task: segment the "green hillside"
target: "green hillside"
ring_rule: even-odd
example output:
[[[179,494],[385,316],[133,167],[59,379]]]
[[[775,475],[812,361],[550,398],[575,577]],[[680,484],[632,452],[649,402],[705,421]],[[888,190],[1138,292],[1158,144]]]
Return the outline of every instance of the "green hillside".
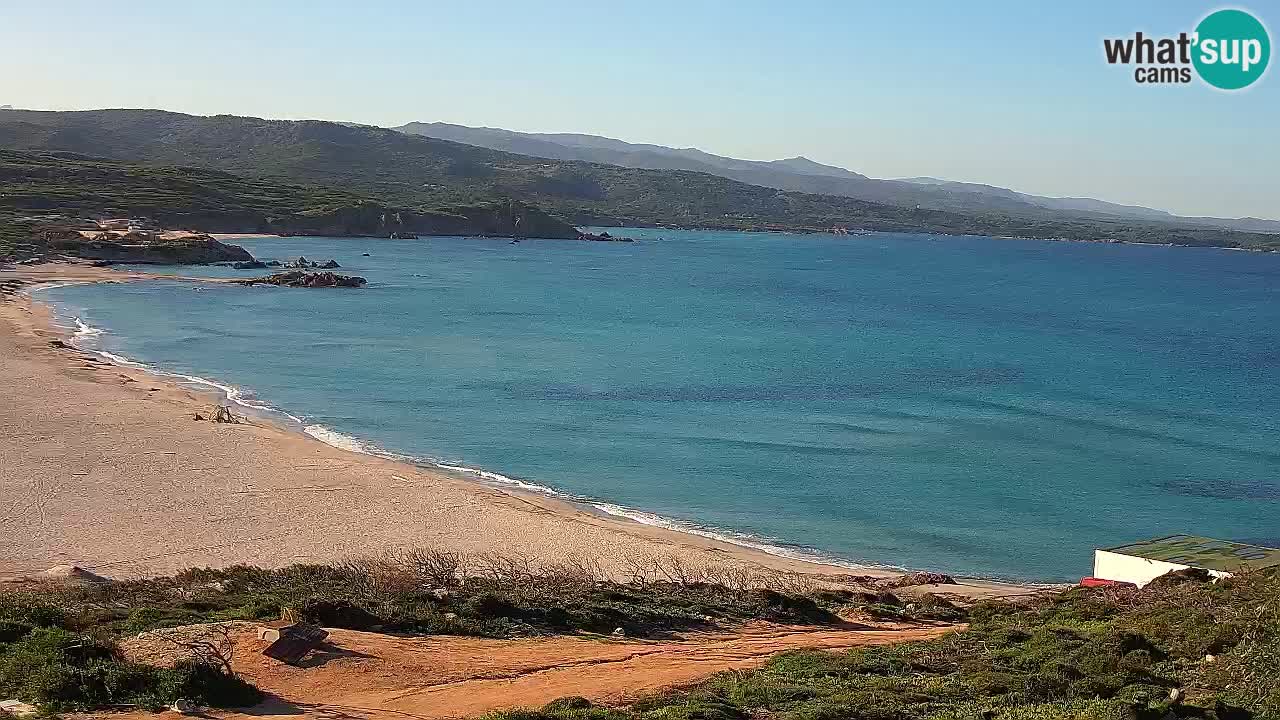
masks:
[[[374,198],[385,204],[418,209],[471,205],[513,199],[535,206],[574,224],[643,225],[757,229],[829,229],[835,225],[864,230],[911,231],[1086,240],[1112,240],[1269,249],[1280,248],[1280,236],[1135,221],[1108,221],[1073,217],[1048,211],[1037,217],[996,213],[966,214],[879,204],[843,197],[780,191],[692,171],[641,169],[523,156],[378,128],[317,121],[281,121],[229,116],[200,117],[153,110],[105,110],[74,112],[7,111],[0,111],[0,147],[20,150],[65,151],[161,166],[193,165],[248,177],[323,186]]]
[[[433,234],[511,234],[513,218],[520,218],[525,235],[574,239],[578,233],[572,226],[534,210],[498,202],[429,208],[388,205],[353,192],[300,185],[197,168],[144,166],[92,158],[64,152],[34,153],[0,150],[0,245],[0,253],[29,238],[34,227],[73,219],[109,216],[149,217],[167,227],[216,232],[302,233],[336,235],[384,235],[394,232]]]

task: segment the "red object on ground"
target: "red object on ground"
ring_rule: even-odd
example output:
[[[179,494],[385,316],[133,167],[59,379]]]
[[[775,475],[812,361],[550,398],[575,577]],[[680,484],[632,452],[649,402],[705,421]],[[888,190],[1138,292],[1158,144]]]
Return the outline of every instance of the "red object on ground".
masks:
[[[1138,587],[1132,582],[1110,580],[1093,577],[1083,577],[1079,584],[1084,587],[1107,587],[1111,586],[1132,587]]]

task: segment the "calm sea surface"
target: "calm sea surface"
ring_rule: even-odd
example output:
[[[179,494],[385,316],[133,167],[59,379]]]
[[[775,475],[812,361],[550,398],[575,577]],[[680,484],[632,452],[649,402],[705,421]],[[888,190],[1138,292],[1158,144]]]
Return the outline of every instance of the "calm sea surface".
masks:
[[[257,257],[333,259],[371,281],[363,291],[225,287],[166,281],[45,290],[67,317],[105,332],[81,334],[94,347],[172,371],[216,380],[240,390],[247,401],[287,410],[318,434],[341,433],[394,452],[492,471],[638,515],[651,522],[674,521],[849,560],[1008,578],[1066,580],[1089,573],[1092,547],[1182,532],[1280,544],[1280,256],[1212,250],[882,234],[854,237],[634,230],[635,244],[433,238],[414,241],[315,238],[242,241]],[[214,267],[186,273],[252,274]]]

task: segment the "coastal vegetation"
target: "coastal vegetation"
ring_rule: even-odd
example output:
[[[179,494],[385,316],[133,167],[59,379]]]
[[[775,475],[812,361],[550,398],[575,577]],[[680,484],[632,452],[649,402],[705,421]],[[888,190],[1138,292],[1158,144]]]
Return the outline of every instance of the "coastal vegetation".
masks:
[[[177,194],[147,192],[119,200],[118,208],[184,221],[195,230],[310,233],[385,234],[384,213],[413,213],[406,231],[468,234],[476,226],[488,233],[571,238],[566,224],[671,226],[719,229],[898,231],[1231,247],[1280,250],[1280,236],[1158,221],[1078,216],[1063,212],[958,212],[871,202],[848,197],[776,190],[690,170],[652,170],[524,156],[379,128],[317,121],[280,121],[228,116],[200,117],[153,110],[103,110],[78,112],[0,111],[0,147],[29,152],[81,153],[158,169]],[[218,192],[202,193],[182,185],[188,165],[223,174],[214,186],[241,183],[225,198]],[[44,178],[18,195],[42,198]],[[51,201],[76,201],[54,192]]]
[[[109,217],[143,217],[165,227],[208,232],[237,232],[322,235],[461,234],[509,235],[518,221],[525,236],[577,238],[579,234],[571,225],[519,204],[495,203],[430,208],[409,208],[385,205],[359,194],[285,182],[241,177],[223,172],[187,167],[157,167],[97,159],[69,153],[31,153],[0,150],[0,258],[39,241],[41,228],[86,226],[87,219]]]
[[[182,700],[217,707],[251,705],[259,696],[216,653],[193,657],[163,669],[128,660],[119,643],[135,635],[199,623],[272,620],[283,616],[324,626],[379,632],[497,637],[590,633],[643,637],[758,620],[820,627],[863,617],[924,623],[969,621],[941,638],[839,652],[803,651],[779,655],[758,670],[725,672],[693,686],[664,691],[621,707],[597,707],[582,698],[565,698],[540,709],[499,712],[492,720],[609,720],[873,718],[887,720],[986,718],[1208,718],[1222,720],[1280,717],[1280,577],[1255,572],[1216,582],[1195,571],[1171,574],[1144,588],[1080,588],[1008,602],[986,601],[965,608],[926,593],[900,599],[887,589],[831,590],[804,576],[726,568],[695,570],[676,563],[640,561],[627,581],[608,580],[589,562],[571,560],[541,567],[520,558],[408,550],[334,565],[297,565],[276,570],[247,567],[190,570],[167,578],[52,586],[40,583],[0,593],[0,693],[36,703],[47,712],[128,704],[156,707]]]
[[[984,603],[969,610],[969,628],[932,640],[863,648],[841,653],[808,651],[779,655],[761,669],[723,673],[703,683],[650,696],[623,708],[595,707],[580,698],[564,698],[541,709],[500,712],[489,720],[743,720],[747,718],[909,720],[1113,718],[1139,720],[1190,718],[1233,720],[1280,718],[1280,579],[1273,575],[1245,575],[1210,584],[1205,575],[1171,574],[1142,589],[1077,589],[1024,604]]]
[[[405,551],[333,565],[296,565],[276,570],[248,567],[188,570],[173,577],[122,581],[92,581],[69,584],[25,583],[0,592],[0,697],[16,697],[50,711],[97,708],[125,704],[161,707],[181,699],[218,708],[256,703],[258,692],[234,676],[216,652],[161,670],[126,659],[120,640],[148,631],[202,623],[276,620],[283,615],[327,627],[400,633],[494,637],[579,633],[613,634],[638,637],[759,620],[805,625],[825,625],[840,622],[835,611],[855,606],[883,618],[955,619],[962,612],[943,600],[917,601],[911,608],[887,591],[859,595],[848,591],[822,591],[802,576],[725,568],[714,572],[686,567],[676,559],[637,560],[627,582],[608,580],[594,563],[567,559],[553,566],[539,566],[524,558],[492,555],[472,556],[436,551]]]

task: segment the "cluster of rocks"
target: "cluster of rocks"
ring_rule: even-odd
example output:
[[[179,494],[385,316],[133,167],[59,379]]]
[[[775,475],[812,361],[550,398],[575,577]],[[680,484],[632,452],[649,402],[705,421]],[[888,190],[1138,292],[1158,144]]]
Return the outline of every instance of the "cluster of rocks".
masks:
[[[267,284],[283,287],[324,288],[338,287],[347,288],[359,288],[368,282],[364,277],[339,275],[331,272],[320,272],[310,273],[299,270],[295,270],[262,277],[231,281],[234,283],[246,285]]]
[[[312,262],[303,256],[300,256],[297,260],[286,263],[284,267],[292,269],[336,269],[341,267],[335,260],[331,259],[324,263]]]
[[[583,232],[579,233],[579,239],[589,241],[616,242],[634,242],[633,238],[622,237],[618,236],[613,236],[606,231],[598,234]]]
[[[331,259],[324,263],[309,261],[305,256],[301,256],[295,260],[283,263],[276,260],[264,261],[255,259],[247,261],[231,263],[231,267],[239,270],[262,269],[281,267],[292,269],[336,269],[341,267],[337,261]]]

